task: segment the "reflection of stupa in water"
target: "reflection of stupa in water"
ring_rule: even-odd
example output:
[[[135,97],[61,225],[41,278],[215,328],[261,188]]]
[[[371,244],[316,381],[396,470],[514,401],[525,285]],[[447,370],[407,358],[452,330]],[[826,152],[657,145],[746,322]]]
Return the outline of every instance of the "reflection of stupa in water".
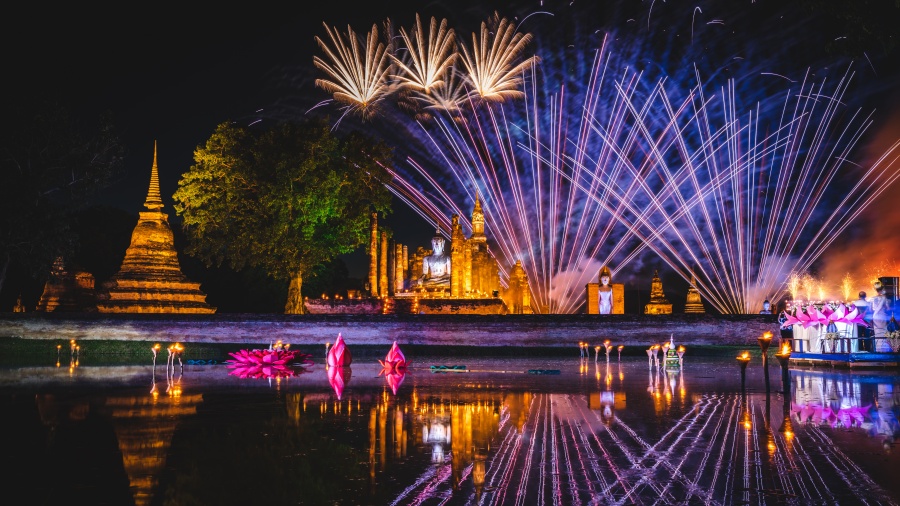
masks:
[[[162,212],[163,204],[160,196],[156,149],[154,144],[154,156],[148,193],[144,205],[147,210],[141,213],[120,269],[104,286],[106,293],[102,295],[103,300],[98,305],[98,311],[105,313],[215,313],[215,308],[206,303],[206,295],[198,289],[201,284],[189,281],[182,273],[174,245],[174,237],[166,214]]]
[[[167,390],[167,395],[158,395],[155,384],[151,396],[131,397],[108,397],[105,406],[109,411],[112,418],[125,471],[128,477],[132,494],[136,506],[150,504],[161,473],[165,465],[167,453],[180,418],[196,414],[197,405],[202,402],[202,395],[182,395],[180,384],[172,384]]]

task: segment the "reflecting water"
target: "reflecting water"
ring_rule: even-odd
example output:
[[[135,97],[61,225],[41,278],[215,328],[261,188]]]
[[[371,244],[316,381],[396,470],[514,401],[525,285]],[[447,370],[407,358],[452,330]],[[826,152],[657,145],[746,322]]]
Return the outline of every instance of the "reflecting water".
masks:
[[[610,363],[588,359],[410,357],[415,365],[406,372],[385,370],[373,359],[340,371],[326,370],[321,361],[290,376],[243,378],[232,375],[224,365],[169,364],[96,367],[76,362],[0,370],[5,462],[15,464],[1,475],[7,490],[31,490],[34,505],[74,501],[92,504],[577,504],[899,503],[900,487],[897,483],[900,388],[898,371],[860,372],[792,368],[786,396],[777,364],[770,367],[769,389],[760,364],[748,366],[744,391],[735,359],[685,359],[683,367],[657,367],[638,357],[623,357],[621,363],[613,356]],[[463,365],[468,372],[432,372],[431,365]]]

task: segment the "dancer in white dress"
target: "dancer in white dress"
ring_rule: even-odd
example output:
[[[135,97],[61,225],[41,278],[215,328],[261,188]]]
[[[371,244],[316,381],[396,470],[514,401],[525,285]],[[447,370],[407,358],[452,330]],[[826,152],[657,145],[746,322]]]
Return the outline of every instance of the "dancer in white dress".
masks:
[[[890,344],[886,338],[887,324],[890,319],[889,312],[889,302],[885,294],[885,290],[880,281],[876,281],[875,286],[877,295],[869,300],[869,304],[872,314],[872,322],[875,340],[875,351],[880,352],[892,352]]]

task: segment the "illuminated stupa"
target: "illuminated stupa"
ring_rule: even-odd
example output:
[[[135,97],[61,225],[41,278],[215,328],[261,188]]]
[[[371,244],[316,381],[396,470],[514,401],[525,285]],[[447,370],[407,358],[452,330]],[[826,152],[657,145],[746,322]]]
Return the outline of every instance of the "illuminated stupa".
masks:
[[[686,298],[685,309],[685,313],[692,314],[698,314],[705,313],[705,308],[702,301],[701,295],[695,285],[695,278],[692,274]]]
[[[139,213],[139,220],[132,234],[132,238],[119,271],[104,286],[106,294],[98,305],[99,312],[106,313],[215,313],[215,308],[206,303],[206,294],[200,291],[199,283],[191,282],[182,274],[174,244],[174,238],[166,213],[162,212],[163,204],[160,196],[156,149],[154,143],[154,155],[148,194],[144,206],[147,210]]]
[[[661,279],[659,277],[657,272],[655,272],[652,280],[650,298],[650,302],[645,305],[644,312],[646,314],[672,314],[672,304],[667,300],[663,291]]]

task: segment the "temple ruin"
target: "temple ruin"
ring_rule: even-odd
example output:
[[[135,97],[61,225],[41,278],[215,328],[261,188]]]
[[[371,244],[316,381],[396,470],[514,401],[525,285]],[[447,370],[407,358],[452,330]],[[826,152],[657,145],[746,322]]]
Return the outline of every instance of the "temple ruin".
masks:
[[[154,142],[154,154],[149,189],[144,205],[146,211],[139,212],[139,220],[132,234],[132,238],[119,271],[108,281],[103,284],[103,290],[98,296],[98,311],[102,313],[214,313],[217,309],[206,303],[206,295],[200,289],[200,284],[189,280],[182,273],[174,243],[174,236],[168,222],[168,215],[162,211],[163,203],[160,196],[156,146]]]

